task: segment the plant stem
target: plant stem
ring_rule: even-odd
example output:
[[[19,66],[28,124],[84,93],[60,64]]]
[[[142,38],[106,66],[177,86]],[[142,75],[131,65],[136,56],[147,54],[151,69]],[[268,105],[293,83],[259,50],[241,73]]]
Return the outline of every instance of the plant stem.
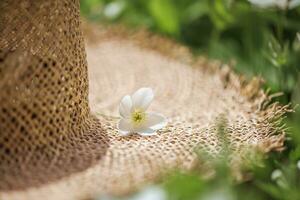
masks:
[[[284,38],[283,40],[283,31],[285,26],[286,18],[286,13],[288,8],[284,8],[286,9],[281,10],[283,9],[278,9],[279,15],[279,22],[277,24],[277,34],[278,40],[283,47]]]

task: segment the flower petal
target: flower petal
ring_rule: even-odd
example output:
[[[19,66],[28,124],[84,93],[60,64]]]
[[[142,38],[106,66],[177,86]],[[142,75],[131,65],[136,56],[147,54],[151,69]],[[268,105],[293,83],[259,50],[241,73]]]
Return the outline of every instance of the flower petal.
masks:
[[[133,108],[139,108],[145,110],[148,108],[151,102],[152,101],[154,96],[153,92],[151,88],[141,88],[135,92],[132,96],[132,102]]]
[[[150,112],[146,114],[146,124],[147,124],[146,126],[154,130],[157,130],[162,128],[166,126],[167,125],[167,121],[166,116],[165,118],[162,114]]]
[[[121,119],[118,124],[119,134],[123,136],[129,135],[131,132],[131,124],[129,119]]]
[[[136,130],[136,131],[139,135],[146,136],[156,135],[156,130],[154,130],[150,128],[144,128],[142,129]]]
[[[119,112],[122,117],[126,117],[130,115],[132,107],[132,101],[130,96],[128,95],[127,95],[123,97],[120,104],[119,108]]]

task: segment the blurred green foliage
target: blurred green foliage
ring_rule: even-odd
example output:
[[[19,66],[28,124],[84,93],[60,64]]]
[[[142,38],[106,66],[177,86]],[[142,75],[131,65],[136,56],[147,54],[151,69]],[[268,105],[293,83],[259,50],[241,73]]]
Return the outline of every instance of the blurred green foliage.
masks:
[[[294,105],[300,103],[300,6],[292,9],[280,9],[276,7],[264,8],[257,7],[245,0],[81,0],[81,14],[90,20],[105,23],[122,23],[132,28],[145,27],[151,31],[168,36],[190,47],[195,54],[205,55],[213,59],[218,59],[233,66],[236,71],[250,77],[254,75],[262,77],[266,82],[266,88],[274,92],[283,91],[284,95],[276,99],[285,104],[292,101]],[[254,167],[252,171],[254,178],[250,181],[238,184],[228,178],[228,170],[217,170],[216,178],[209,180],[203,179],[197,174],[178,174],[168,179],[167,183],[162,186],[168,194],[169,199],[255,199],[272,199],[295,200],[300,199],[300,169],[296,167],[300,156],[300,116],[299,111],[288,116],[286,122],[290,129],[286,144],[287,148],[282,154],[274,154],[267,159],[262,167]]]
[[[199,53],[228,62],[235,61],[235,67],[237,71],[250,76],[255,75],[261,75],[267,82],[269,87],[274,91],[284,91],[290,97],[295,88],[299,76],[300,50],[300,36],[296,33],[300,31],[300,7],[286,11],[282,11],[275,8],[264,9],[253,6],[246,0],[152,0],[145,1],[141,0],[81,0],[81,7],[82,14],[91,20],[107,23],[115,22],[122,23],[132,27],[138,27],[142,26],[159,33],[167,35],[191,47],[195,53]]]

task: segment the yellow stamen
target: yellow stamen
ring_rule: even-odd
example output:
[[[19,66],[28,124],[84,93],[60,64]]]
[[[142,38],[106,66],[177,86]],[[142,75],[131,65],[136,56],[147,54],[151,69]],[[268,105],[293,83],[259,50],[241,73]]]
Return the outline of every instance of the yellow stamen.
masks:
[[[135,109],[133,113],[132,111],[132,120],[135,125],[138,125],[145,121],[145,119],[146,115],[144,111],[139,109],[136,109],[136,111]]]

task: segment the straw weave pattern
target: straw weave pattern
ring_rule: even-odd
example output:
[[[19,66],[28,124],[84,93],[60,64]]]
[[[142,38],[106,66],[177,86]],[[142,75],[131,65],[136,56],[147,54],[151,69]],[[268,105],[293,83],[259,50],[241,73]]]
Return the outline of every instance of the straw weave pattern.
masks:
[[[274,150],[282,150],[284,141],[284,128],[277,125],[283,114],[289,110],[288,106],[281,106],[276,103],[269,105],[270,97],[261,90],[258,79],[248,82],[219,63],[192,56],[187,49],[164,38],[154,36],[143,31],[132,33],[119,28],[105,28],[93,25],[83,25],[87,41],[83,42],[79,13],[79,2],[74,0],[55,0],[51,1],[33,0],[10,0],[0,2],[0,198],[4,200],[31,199],[85,199],[98,194],[127,194],[147,184],[158,180],[169,170],[176,169],[189,170],[197,168],[203,162],[198,159],[197,151],[205,152],[215,158],[221,155],[223,139],[218,136],[218,123],[220,119],[226,119],[226,134],[232,154],[230,162],[235,166],[248,157],[242,152],[245,147],[252,146],[265,153]],[[155,99],[150,109],[162,113],[168,117],[169,123],[156,136],[146,137],[135,135],[124,137],[119,136],[116,126],[119,119],[118,106],[122,97],[144,86],[152,87],[155,92]]]

